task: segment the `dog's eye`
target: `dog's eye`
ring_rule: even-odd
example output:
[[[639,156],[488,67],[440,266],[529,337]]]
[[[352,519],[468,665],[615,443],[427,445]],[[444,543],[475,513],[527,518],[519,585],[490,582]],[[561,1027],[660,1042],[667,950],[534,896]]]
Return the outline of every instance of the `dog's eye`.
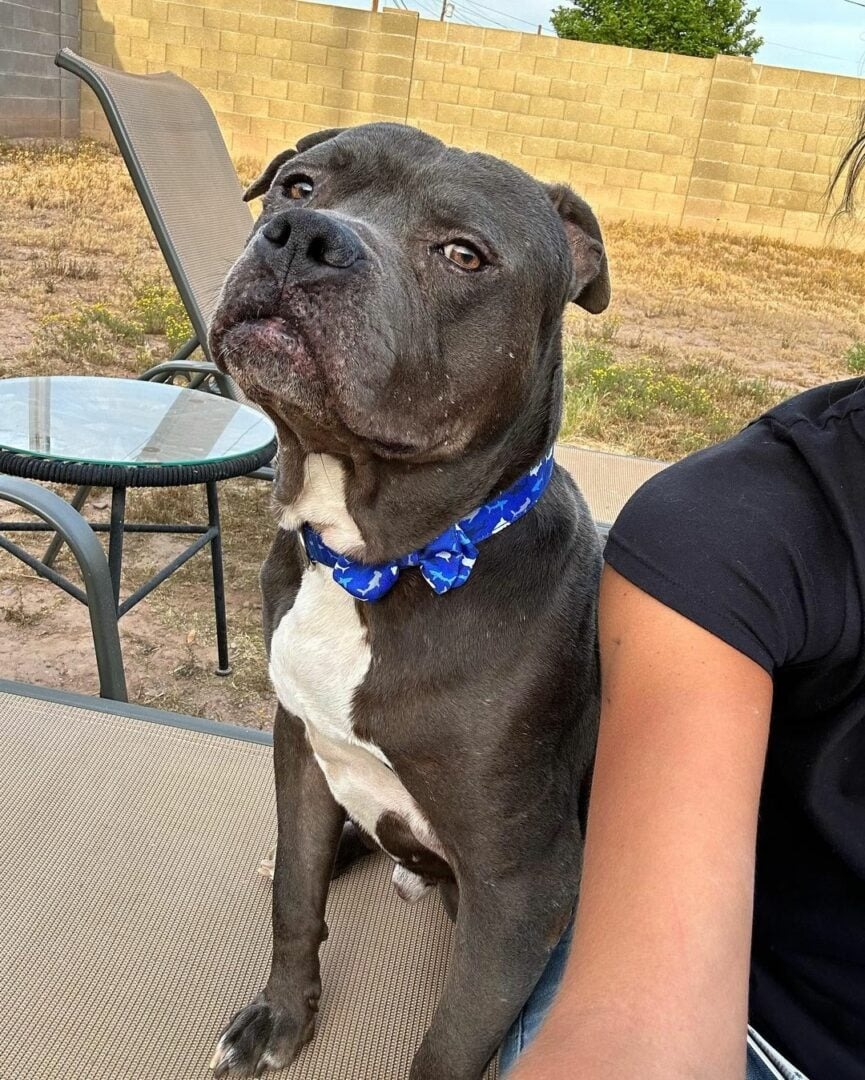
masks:
[[[442,252],[447,259],[462,270],[469,271],[477,271],[485,265],[485,261],[482,255],[472,246],[467,243],[454,241],[443,246]]]
[[[302,201],[310,198],[313,193],[314,187],[312,182],[309,178],[302,176],[290,176],[283,183],[283,188],[287,197],[292,200]]]

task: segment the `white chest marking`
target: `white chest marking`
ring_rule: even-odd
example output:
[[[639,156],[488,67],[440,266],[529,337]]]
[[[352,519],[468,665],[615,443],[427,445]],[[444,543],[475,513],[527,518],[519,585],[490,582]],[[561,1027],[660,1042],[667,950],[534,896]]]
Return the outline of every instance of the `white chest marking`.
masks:
[[[333,580],[330,568],[314,564],[305,570],[294,605],[281,620],[272,638],[270,668],[271,681],[283,706],[304,722],[308,729],[336,742],[363,745],[353,734],[351,720],[353,696],[365,678],[371,662],[371,653],[364,628],[357,614],[353,598]]]
[[[333,580],[330,568],[316,565],[305,570],[295,603],[278,624],[271,643],[270,676],[280,702],[289,711],[303,721],[311,747],[333,795],[356,822],[374,838],[379,817],[389,811],[398,815],[422,844],[443,857],[442,848],[420,808],[399,779],[379,746],[356,737],[352,724],[353,699],[372,663],[372,654],[353,598]]]
[[[283,510],[281,523],[285,529],[296,529],[307,522],[319,529],[325,544],[334,550],[359,557],[363,554],[365,543],[356,524],[347,510],[345,499],[345,487],[346,475],[344,467],[338,459],[330,455],[310,454],[304,463],[305,481],[304,486],[297,498]]]

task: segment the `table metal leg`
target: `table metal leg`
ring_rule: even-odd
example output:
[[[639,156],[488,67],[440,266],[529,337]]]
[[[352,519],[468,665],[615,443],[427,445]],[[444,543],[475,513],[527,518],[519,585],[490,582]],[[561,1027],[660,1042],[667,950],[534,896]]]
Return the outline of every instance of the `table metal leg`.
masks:
[[[59,531],[51,540],[41,560],[47,567],[52,567],[60,550],[64,543],[64,538]],[[92,488],[88,486],[79,486],[71,500],[71,505],[76,511],[80,511]]]
[[[217,675],[229,675],[232,671],[229,660],[222,550],[217,485],[216,481],[210,481],[206,483],[208,511],[208,521],[210,528],[214,530],[214,535],[211,541],[211,552],[218,660]]]
[[[112,491],[108,560],[114,597],[115,607],[119,609],[124,531],[126,488],[122,487],[114,487]]]

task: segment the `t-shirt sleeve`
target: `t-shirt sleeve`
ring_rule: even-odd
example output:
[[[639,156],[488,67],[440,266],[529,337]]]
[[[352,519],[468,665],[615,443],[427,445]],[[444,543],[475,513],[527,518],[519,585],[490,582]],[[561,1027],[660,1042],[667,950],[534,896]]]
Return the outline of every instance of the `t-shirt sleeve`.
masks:
[[[776,440],[768,424],[755,424],[730,441],[687,458],[656,475],[631,498],[613,526],[604,554],[608,564],[633,584],[735,648],[770,672],[824,647],[814,637],[832,636],[821,615],[820,597],[827,584],[819,579],[831,540],[822,501],[809,471],[792,449]]]

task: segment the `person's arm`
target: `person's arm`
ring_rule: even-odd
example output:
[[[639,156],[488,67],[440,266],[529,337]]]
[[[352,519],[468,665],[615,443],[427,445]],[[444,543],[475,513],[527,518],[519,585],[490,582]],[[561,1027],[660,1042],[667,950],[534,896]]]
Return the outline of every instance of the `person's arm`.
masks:
[[[772,700],[772,679],[758,664],[640,590],[608,567],[602,579],[600,617],[602,692],[601,730],[590,807],[584,871],[573,946],[564,981],[546,1024],[507,1080],[742,1080],[744,1072],[756,822]]]

